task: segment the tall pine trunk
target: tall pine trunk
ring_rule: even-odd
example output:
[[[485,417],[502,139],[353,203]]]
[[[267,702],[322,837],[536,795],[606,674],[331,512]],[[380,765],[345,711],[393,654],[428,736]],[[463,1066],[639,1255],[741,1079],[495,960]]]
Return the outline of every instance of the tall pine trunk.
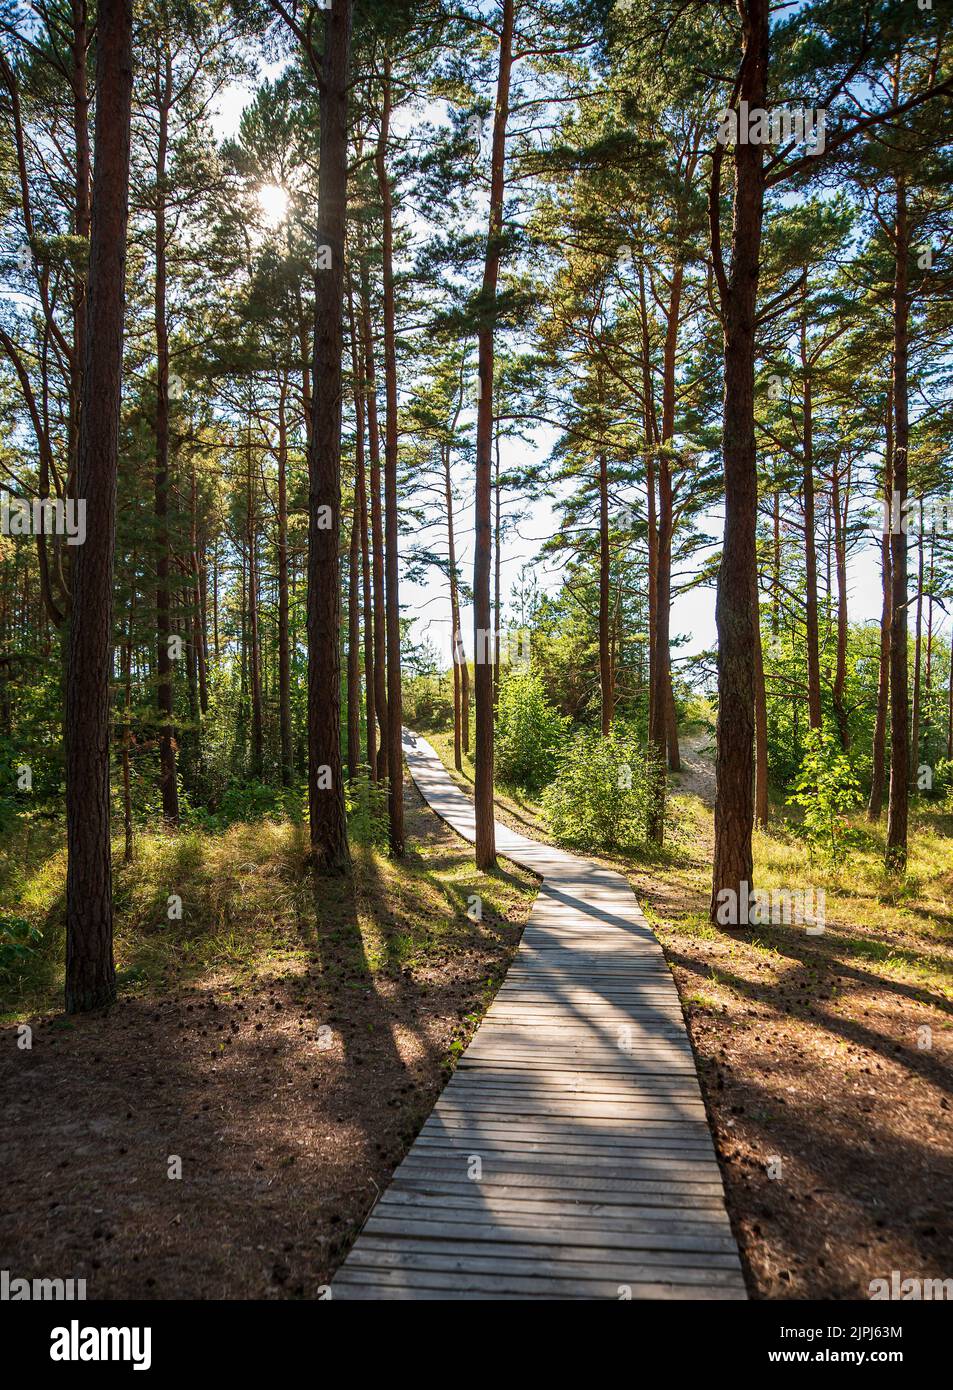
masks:
[[[881,817],[886,783],[885,752],[889,698],[891,611],[892,582],[890,533],[888,519],[891,514],[893,484],[893,393],[890,389],[887,399],[884,483],[885,518],[881,539],[881,561],[882,607],[880,623],[880,641],[878,691],[872,750],[872,776],[867,815],[869,821],[876,822]]]
[[[371,588],[365,445],[365,416],[366,386],[364,375],[363,355],[359,343],[351,289],[349,284],[348,296],[355,412],[355,505],[359,522],[359,537],[363,616],[363,646],[366,737],[366,759],[371,780],[376,782],[378,775],[372,588]]]
[[[910,746],[908,695],[907,543],[905,531],[905,511],[908,492],[908,455],[909,433],[908,404],[908,320],[909,308],[908,275],[909,233],[904,179],[896,178],[896,214],[894,234],[895,272],[893,315],[894,341],[893,372],[894,430],[892,503],[891,556],[890,701],[890,772],[886,858],[888,872],[905,872],[907,857]]]
[[[249,677],[251,700],[251,771],[253,778],[260,779],[263,775],[263,726],[261,660],[259,623],[257,498],[249,426],[249,436],[247,448],[247,498],[246,539],[248,558]]]
[[[330,265],[321,269],[325,258],[320,252],[315,277],[315,317],[312,380],[312,426],[308,452],[309,476],[309,515],[307,587],[308,695],[308,760],[310,847],[313,864],[319,871],[341,873],[350,867],[340,739],[341,700],[339,539],[340,535],[344,249],[347,197],[348,153],[348,93],[352,14],[352,0],[334,0],[325,22],[325,43],[321,62],[319,203],[316,246],[330,250]]]
[[[609,736],[614,708],[614,699],[610,631],[610,541],[609,518],[608,463],[605,451],[601,451],[598,460],[599,537],[599,652],[601,707],[601,732],[604,737]]]
[[[291,706],[291,672],[290,651],[287,478],[288,447],[286,409],[287,375],[282,375],[278,405],[277,496],[278,668],[279,726],[281,777],[282,786],[290,786],[294,775],[294,763]]]
[[[919,758],[921,731],[922,705],[921,693],[922,689],[923,605],[924,583],[924,549],[922,524],[917,529],[917,592],[915,616],[913,681],[910,750],[910,781],[915,779]],[[923,498],[919,499],[919,513],[922,517]]]
[[[474,644],[476,719],[475,758],[475,822],[477,867],[484,870],[494,867],[496,860],[494,802],[494,726],[490,591],[492,463],[494,402],[494,339],[497,289],[502,253],[505,145],[512,63],[515,0],[502,0],[502,22],[491,159],[490,202],[486,253],[480,299],[480,321],[477,336],[480,397],[477,411],[474,588]]]
[[[822,725],[820,674],[816,535],[816,519],[813,448],[813,386],[807,340],[807,305],[802,308],[800,332],[803,385],[802,445],[802,487],[805,553],[805,610],[807,673],[809,720],[811,729],[820,729]]]
[[[402,855],[404,848],[401,658],[400,647],[398,488],[398,409],[394,278],[393,267],[393,213],[391,188],[386,166],[386,157],[392,96],[390,58],[385,54],[381,126],[376,155],[376,165],[383,219],[382,259],[384,324],[384,361],[386,408],[384,485],[386,646],[387,654],[387,738],[389,842],[392,855]]]
[[[347,661],[347,766],[349,779],[356,780],[360,759],[360,725],[361,719],[360,670],[360,523],[358,511],[357,488],[355,483],[349,550],[348,581],[348,638]]]
[[[166,49],[161,59],[163,72],[157,72],[158,136],[156,172],[154,317],[157,353],[155,436],[154,512],[156,527],[157,697],[159,716],[159,777],[164,819],[169,825],[177,826],[179,821],[175,736],[173,721],[173,666],[169,642],[172,632],[170,587],[171,547],[168,518],[169,468],[169,358],[166,310],[167,251],[166,214],[169,113],[172,96],[171,57]]]
[[[386,634],[384,564],[384,536],[381,497],[380,433],[378,420],[375,349],[370,301],[370,283],[366,259],[361,259],[361,305],[370,469],[371,537],[374,618],[373,629],[375,707],[379,730],[377,761],[378,776],[384,778],[388,772],[387,749]]]
[[[832,692],[832,701],[841,745],[844,751],[848,751],[850,740],[847,713],[845,706],[845,694],[847,675],[847,650],[849,626],[847,569],[847,536],[850,488],[850,467],[848,466],[843,502],[841,498],[841,479],[838,465],[835,460],[832,471],[831,509],[833,521],[836,577],[837,619],[836,663]]]
[[[443,446],[444,487],[447,522],[448,552],[448,571],[450,590],[454,703],[454,764],[457,771],[462,771],[463,733],[463,682],[468,679],[468,674],[460,624],[459,588],[457,569],[450,454],[450,445]]]
[[[77,496],[85,501],[90,525],[72,567],[72,608],[69,622],[65,718],[67,847],[65,1007],[71,1013],[107,1006],[115,997],[110,809],[110,682],[112,671],[112,601],[120,406],[121,402],[132,78],[132,9],[130,0],[99,0],[97,27],[95,150],[83,386],[79,433]]]
[[[728,276],[718,269],[724,322],[725,370],[723,421],[723,452],[725,499],[725,533],[715,604],[718,645],[718,707],[716,763],[715,838],[711,914],[716,923],[722,892],[733,894],[739,912],[746,915],[743,900],[752,887],[753,760],[756,617],[755,613],[757,485],[754,403],[755,324],[764,197],[763,151],[760,144],[746,143],[735,146],[735,180],[731,267]],[[753,109],[765,108],[769,51],[768,0],[749,0],[744,23],[744,49],[738,95]],[[714,186],[711,213],[713,225],[717,225],[720,199]]]

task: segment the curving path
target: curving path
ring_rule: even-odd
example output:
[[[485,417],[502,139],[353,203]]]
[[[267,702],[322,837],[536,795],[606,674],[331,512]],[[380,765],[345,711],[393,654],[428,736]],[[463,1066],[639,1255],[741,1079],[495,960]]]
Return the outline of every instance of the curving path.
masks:
[[[496,825],[498,853],[540,876],[543,882],[508,975],[446,1088],[331,1284],[333,1299],[549,1298],[738,1299],[746,1297],[738,1251],[728,1221],[720,1175],[677,992],[659,946],[624,876]],[[454,785],[430,744],[406,731],[403,751],[421,795],[463,838],[475,839],[473,802]]]

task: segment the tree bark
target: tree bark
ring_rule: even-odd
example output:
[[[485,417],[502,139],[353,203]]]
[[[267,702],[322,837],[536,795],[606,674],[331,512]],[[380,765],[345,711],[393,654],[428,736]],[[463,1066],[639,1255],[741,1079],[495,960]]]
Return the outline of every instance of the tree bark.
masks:
[[[462,771],[463,729],[462,683],[468,674],[460,624],[459,590],[457,569],[450,456],[450,447],[447,443],[443,448],[444,476],[444,488],[447,519],[448,551],[448,572],[450,589],[454,702],[454,764],[457,771]]]
[[[601,732],[604,737],[609,736],[614,708],[614,692],[612,686],[612,667],[610,645],[610,544],[608,478],[608,465],[606,453],[601,450],[598,461],[599,537],[600,541],[599,562],[599,647],[601,710]]]
[[[762,146],[746,142],[735,147],[734,217],[730,274],[719,281],[724,319],[725,371],[723,442],[725,493],[725,534],[715,603],[718,640],[718,698],[714,861],[711,913],[715,923],[723,892],[732,894],[741,914],[752,886],[753,756],[756,622],[755,615],[757,484],[754,420],[754,374],[755,326],[764,195]],[[738,96],[749,103],[749,109],[765,108],[769,53],[768,0],[749,0],[744,22],[744,49]],[[714,188],[711,215],[717,226],[720,199]]]
[[[755,580],[754,619],[756,628],[754,653],[755,659],[755,823],[761,829],[766,829],[769,821],[768,727],[767,722],[767,708],[761,632],[759,595],[756,572]]]
[[[844,751],[849,750],[850,736],[844,699],[847,675],[847,651],[849,624],[847,570],[847,534],[850,488],[850,466],[848,465],[844,497],[842,503],[839,466],[835,460],[832,470],[831,510],[833,519],[837,607],[837,631],[835,672],[832,690],[832,702],[841,746]]]
[[[890,728],[890,775],[885,863],[889,872],[904,873],[907,860],[910,740],[909,735],[908,684],[907,547],[905,509],[908,492],[908,454],[909,432],[908,407],[908,318],[909,308],[908,273],[909,235],[904,179],[896,178],[896,215],[894,235],[895,271],[893,314],[894,340],[893,378],[894,430],[892,514],[897,520],[891,531]]]
[[[172,633],[170,588],[171,548],[168,518],[169,466],[169,357],[166,309],[167,249],[166,214],[169,114],[172,97],[172,71],[171,58],[167,48],[160,57],[162,72],[156,74],[156,94],[158,109],[158,137],[156,171],[154,316],[157,353],[155,440],[154,514],[156,523],[157,699],[159,714],[159,776],[164,818],[168,825],[177,826],[179,822],[175,733],[174,726],[173,665],[169,644]]]
[[[308,701],[308,768],[311,859],[317,871],[343,873],[350,868],[340,740],[341,688],[340,641],[340,538],[343,315],[343,285],[348,163],[348,92],[352,15],[352,0],[334,0],[325,20],[325,43],[321,62],[319,202],[316,245],[330,249],[330,266],[315,270],[315,316],[312,379],[312,427],[308,453],[309,475],[309,539],[307,579]]]
[[[132,7],[128,0],[100,0],[97,27],[96,161],[93,182],[84,374],[79,436],[77,496],[85,501],[90,525],[72,567],[73,601],[69,624],[66,693],[66,799],[68,864],[66,894],[66,961],[65,1004],[67,1012],[81,1012],[110,1004],[115,999],[110,814],[110,698],[113,576],[120,407],[121,402],[132,78]]]
[[[476,866],[484,871],[495,867],[493,668],[490,659],[490,625],[491,494],[494,399],[494,339],[497,289],[502,253],[506,126],[508,118],[513,45],[515,0],[502,0],[502,19],[491,159],[490,202],[486,252],[480,300],[480,321],[477,335],[480,396],[477,409],[474,589],[474,643],[476,720],[474,801],[475,799]]]
[[[208,696],[204,612],[201,570],[199,558],[197,512],[197,482],[194,461],[191,471],[190,506],[190,565],[192,584],[192,630],[199,689],[199,710],[204,717],[208,710]]]
[[[813,447],[813,388],[807,338],[807,312],[806,303],[802,306],[800,334],[803,381],[803,431],[802,484],[805,544],[806,644],[809,719],[811,729],[821,729],[822,723],[821,690],[820,683],[816,532]]]
[[[286,408],[287,376],[282,376],[278,405],[277,487],[277,524],[278,642],[279,732],[282,786],[291,786],[294,775],[294,763],[291,704],[290,624],[289,619],[287,470],[288,450]]]
[[[399,587],[398,448],[398,411],[395,308],[393,261],[393,213],[391,188],[386,166],[386,159],[392,96],[390,59],[385,53],[381,125],[376,154],[376,167],[382,206],[382,262],[384,313],[384,359],[386,410],[384,487],[385,495],[385,597],[387,665],[387,740],[389,840],[391,853],[397,857],[404,852],[402,714]]]
[[[371,781],[378,781],[378,768],[375,687],[374,622],[370,569],[369,535],[365,451],[366,387],[363,356],[359,343],[350,285],[348,291],[356,429],[355,440],[355,505],[359,519],[363,615],[363,646],[366,732],[366,757]]]
[[[247,444],[247,519],[246,538],[248,562],[249,679],[252,711],[251,726],[251,776],[259,781],[263,775],[263,723],[261,661],[259,626],[257,495],[249,427],[249,436]]]
[[[349,548],[348,587],[347,711],[347,758],[348,778],[353,781],[357,778],[360,759],[360,725],[361,719],[360,674],[360,529],[356,479]]]
[[[867,812],[869,822],[879,821],[882,811],[886,780],[885,757],[889,691],[892,581],[891,572],[891,553],[889,523],[885,520],[881,538],[882,607],[880,623],[880,648],[877,702],[872,750],[872,780]],[[884,478],[885,519],[891,516],[893,485],[893,395],[891,387],[887,400]]]
[[[134,619],[136,592],[134,583],[131,596],[123,665],[124,709],[121,754],[124,832],[124,863],[131,863],[134,856],[133,819],[131,789],[132,703],[132,662]],[[130,570],[135,576],[135,557]]]
[[[917,592],[915,617],[912,712],[910,747],[910,780],[915,781],[919,759],[921,724],[921,687],[924,571],[924,556],[923,529],[921,524],[917,530]],[[923,501],[922,495],[919,499],[921,517]]]
[[[386,626],[384,580],[384,537],[381,498],[380,436],[378,420],[375,353],[370,301],[369,275],[366,259],[361,257],[361,301],[370,466],[371,532],[374,616],[373,632],[375,707],[379,730],[377,761],[378,776],[385,777],[388,770],[387,737],[386,648]]]
[[[494,529],[493,552],[494,582],[494,628],[493,693],[494,707],[498,706],[501,671],[501,537],[502,531],[501,502],[500,426],[498,419],[494,424],[495,455],[494,478]]]

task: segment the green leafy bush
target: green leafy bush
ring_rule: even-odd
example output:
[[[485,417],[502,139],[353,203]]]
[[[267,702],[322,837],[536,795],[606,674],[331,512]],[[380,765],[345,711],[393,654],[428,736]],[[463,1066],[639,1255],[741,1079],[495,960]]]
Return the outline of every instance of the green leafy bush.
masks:
[[[42,942],[42,936],[39,930],[26,919],[13,916],[0,917],[0,975],[5,975],[23,967],[28,958],[38,949]]]
[[[496,776],[501,783],[537,792],[553,778],[565,740],[567,720],[548,702],[540,676],[530,668],[511,667],[502,676],[496,715],[495,742]]]
[[[579,733],[561,755],[554,780],[544,791],[542,800],[552,834],[558,842],[591,850],[635,849],[645,843],[650,783],[647,752],[629,731],[618,729],[605,738],[596,732]]]
[[[345,793],[349,837],[353,843],[383,847],[387,845],[389,836],[388,811],[388,796],[386,783],[372,783],[366,770],[362,770],[356,779],[346,782]]]
[[[403,722],[408,727],[422,732],[445,729],[453,721],[453,694],[452,671],[439,674],[426,674],[403,678],[402,687]]]
[[[788,802],[801,807],[803,833],[813,850],[822,850],[833,859],[850,836],[846,813],[860,801],[860,787],[851,762],[833,735],[825,729],[810,729],[805,736],[806,750]]]

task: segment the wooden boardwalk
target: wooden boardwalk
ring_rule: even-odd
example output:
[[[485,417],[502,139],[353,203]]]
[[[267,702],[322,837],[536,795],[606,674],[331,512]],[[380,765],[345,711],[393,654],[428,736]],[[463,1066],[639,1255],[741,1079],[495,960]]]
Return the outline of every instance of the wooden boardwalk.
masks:
[[[594,863],[515,833],[497,823],[497,851],[544,880],[508,975],[449,1083],[331,1284],[333,1299],[520,1299],[529,1298],[738,1299],[746,1297],[738,1251],[728,1222],[721,1180],[677,992],[661,950],[626,879]],[[428,742],[406,733],[403,745],[412,776],[425,799],[461,836],[474,840],[473,802],[455,787]]]

